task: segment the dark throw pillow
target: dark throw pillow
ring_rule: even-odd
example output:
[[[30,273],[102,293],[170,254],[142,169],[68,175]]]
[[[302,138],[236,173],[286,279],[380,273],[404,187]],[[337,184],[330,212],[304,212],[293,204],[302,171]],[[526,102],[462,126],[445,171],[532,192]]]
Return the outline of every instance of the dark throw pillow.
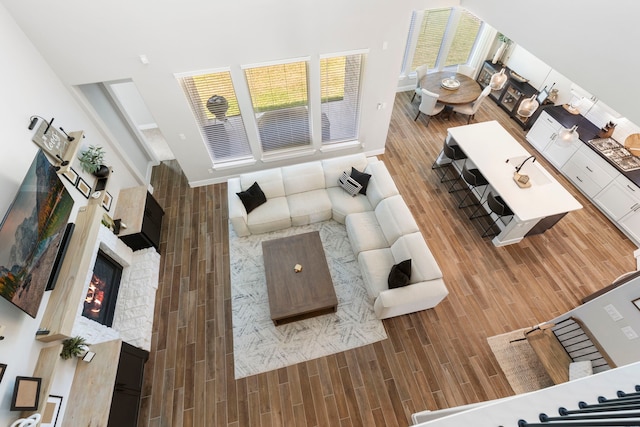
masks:
[[[388,285],[389,289],[392,289],[402,287],[408,285],[410,281],[411,271],[411,259],[407,259],[393,266],[389,275],[388,280]]]
[[[247,190],[242,192],[236,193],[238,195],[246,209],[247,213],[249,213],[260,205],[264,204],[267,200],[263,192],[257,182],[254,182]]]
[[[352,178],[362,186],[362,187],[359,192],[364,195],[366,194],[366,191],[371,175],[363,172],[361,172],[356,169],[352,167],[351,172],[351,178]]]

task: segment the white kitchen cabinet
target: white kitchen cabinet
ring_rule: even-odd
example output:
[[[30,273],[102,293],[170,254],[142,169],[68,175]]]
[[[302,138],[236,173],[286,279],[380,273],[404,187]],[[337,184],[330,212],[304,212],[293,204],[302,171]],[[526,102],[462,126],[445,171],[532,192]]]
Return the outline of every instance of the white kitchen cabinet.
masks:
[[[543,152],[543,156],[553,164],[556,168],[560,169],[584,143],[580,140],[570,143],[563,142],[558,138],[554,138],[546,147]]]
[[[640,204],[634,210],[623,217],[617,222],[619,226],[636,245],[640,245]]]
[[[558,132],[562,127],[556,120],[549,115],[546,111],[542,111],[532,127],[527,134],[525,139],[538,150],[541,154],[549,144],[557,138]]]
[[[614,167],[610,165],[588,146],[583,144],[579,148],[562,167],[561,170],[573,183],[589,197],[592,198],[617,177],[621,175]]]
[[[630,181],[623,175],[620,175],[595,196],[594,201],[601,209],[605,213],[614,221],[618,221],[626,215],[640,208],[640,188]]]

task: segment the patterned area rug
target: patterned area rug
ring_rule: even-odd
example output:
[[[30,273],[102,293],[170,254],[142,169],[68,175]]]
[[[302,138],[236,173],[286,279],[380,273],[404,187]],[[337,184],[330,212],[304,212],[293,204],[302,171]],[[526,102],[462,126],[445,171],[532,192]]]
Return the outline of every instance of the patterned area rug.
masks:
[[[230,225],[229,234],[235,377],[237,379],[283,367],[376,342],[387,338],[383,323],[375,317],[372,303],[368,297],[358,264],[349,243],[344,226],[332,220],[270,233],[238,238]],[[309,232],[319,230],[338,300],[337,312],[282,325],[276,327],[270,319],[261,241]]]
[[[554,384],[539,360],[533,349],[526,340],[510,343],[511,340],[522,338],[527,328],[487,338],[488,343],[496,358],[509,383],[516,394],[526,393],[548,387]]]

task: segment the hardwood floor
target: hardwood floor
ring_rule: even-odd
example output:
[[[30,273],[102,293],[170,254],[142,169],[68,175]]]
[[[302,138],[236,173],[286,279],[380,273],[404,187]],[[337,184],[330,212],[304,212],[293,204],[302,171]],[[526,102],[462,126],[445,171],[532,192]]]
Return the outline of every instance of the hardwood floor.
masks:
[[[161,243],[162,261],[156,302],[151,356],[146,368],[139,426],[401,426],[409,426],[411,413],[423,410],[445,408],[512,395],[512,391],[489,348],[485,338],[551,319],[578,305],[581,298],[609,284],[616,277],[635,268],[634,245],[558,173],[558,178],[585,207],[568,215],[552,229],[511,246],[495,248],[487,238],[482,239],[480,225],[457,208],[457,199],[441,184],[431,166],[441,147],[448,127],[466,124],[466,117],[457,115],[448,120],[432,118],[427,128],[425,116],[414,122],[418,102],[410,103],[411,92],[397,94],[385,154],[379,157],[386,163],[441,268],[450,295],[434,309],[384,320],[389,339],[375,344],[236,381],[233,368],[226,189],[225,184],[190,189],[175,161],[155,168],[152,181],[155,196],[165,210]],[[492,102],[487,99],[473,121],[497,120],[517,139],[524,142],[524,132]],[[538,160],[553,172],[553,167],[538,155]]]

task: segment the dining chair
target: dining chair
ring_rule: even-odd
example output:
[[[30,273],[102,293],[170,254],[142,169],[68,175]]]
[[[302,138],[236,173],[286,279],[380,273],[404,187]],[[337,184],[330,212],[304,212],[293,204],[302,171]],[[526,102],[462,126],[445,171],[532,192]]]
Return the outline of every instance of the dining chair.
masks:
[[[427,74],[428,70],[428,66],[426,64],[424,65],[418,66],[416,69],[416,85],[414,93],[412,97],[411,102],[413,102],[415,98],[416,94],[420,97],[423,95],[420,91],[421,88],[420,83],[421,79]]]
[[[426,126],[428,126],[430,117],[439,114],[445,107],[445,105],[437,102],[440,95],[429,91],[425,89],[421,89],[421,100],[420,104],[418,108],[418,113],[413,121],[416,121],[420,115],[422,113],[428,116],[427,122]]]
[[[472,119],[479,108],[484,99],[488,96],[491,91],[491,86],[486,86],[476,100],[470,103],[466,104],[458,105],[453,107],[453,112],[467,115],[468,119],[467,123],[469,124]]]
[[[457,72],[473,79],[475,78],[475,74],[476,70],[475,68],[465,64],[459,64],[457,67]]]

